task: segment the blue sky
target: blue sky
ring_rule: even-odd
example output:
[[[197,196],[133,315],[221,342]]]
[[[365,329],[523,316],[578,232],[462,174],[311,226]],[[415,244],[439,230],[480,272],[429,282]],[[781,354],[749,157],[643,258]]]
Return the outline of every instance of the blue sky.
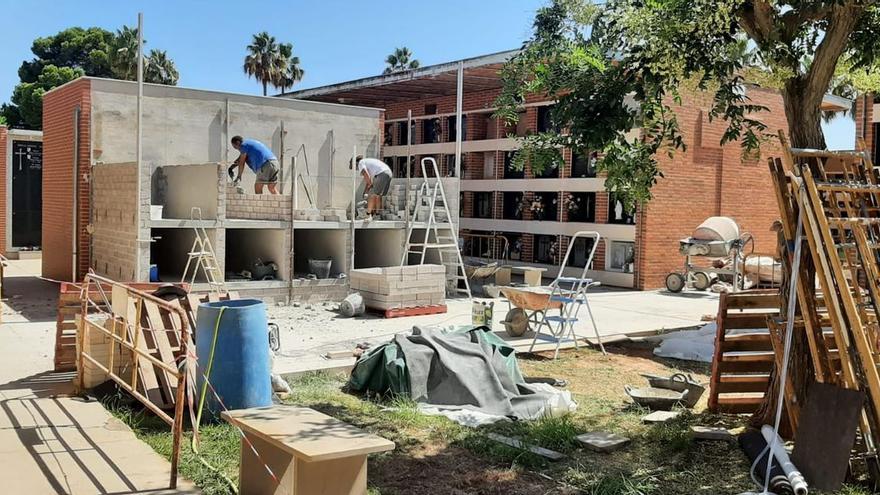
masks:
[[[384,67],[384,57],[398,46],[408,46],[424,66],[518,47],[528,37],[534,12],[545,0],[446,0],[438,2],[387,0],[360,1],[352,0],[235,2],[227,0],[154,0],[150,1],[44,0],[37,8],[33,2],[2,0],[4,15],[0,17],[0,28],[4,41],[0,56],[0,101],[7,101],[18,79],[17,70],[21,62],[32,57],[30,47],[34,38],[53,34],[69,26],[97,26],[114,31],[123,24],[136,25],[137,11],[144,12],[146,48],[166,49],[179,68],[181,86],[243,93],[260,94],[261,87],[242,73],[241,65],[251,34],[265,30],[281,41],[292,43],[307,76],[296,88],[318,86],[378,74]],[[825,129],[830,148],[849,148],[853,147],[854,125],[850,118],[839,118]]]

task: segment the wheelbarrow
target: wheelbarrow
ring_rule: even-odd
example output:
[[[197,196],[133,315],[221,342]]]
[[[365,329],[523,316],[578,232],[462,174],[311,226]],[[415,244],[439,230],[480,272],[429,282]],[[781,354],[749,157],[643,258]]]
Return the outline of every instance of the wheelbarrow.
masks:
[[[501,289],[501,294],[507,299],[510,309],[502,322],[509,336],[516,337],[524,335],[528,331],[533,330],[532,325],[539,325],[546,310],[562,308],[562,302],[550,302],[551,291],[540,288],[516,288],[506,287]]]

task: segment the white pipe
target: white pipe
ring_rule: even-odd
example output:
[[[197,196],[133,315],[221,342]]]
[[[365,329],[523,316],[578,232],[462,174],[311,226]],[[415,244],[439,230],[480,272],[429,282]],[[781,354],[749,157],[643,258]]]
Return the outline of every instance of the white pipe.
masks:
[[[761,432],[765,439],[771,451],[776,458],[793,488],[795,495],[808,495],[808,486],[803,476],[791,461],[783,445],[783,441],[774,431],[773,426],[765,425],[761,427]]]
[[[142,117],[143,91],[143,14],[138,12],[137,44],[138,42],[137,61],[137,87],[136,152],[137,187],[136,196],[136,215],[135,219],[136,225],[136,252],[134,281],[140,281],[142,256],[141,255],[141,240],[142,196]]]

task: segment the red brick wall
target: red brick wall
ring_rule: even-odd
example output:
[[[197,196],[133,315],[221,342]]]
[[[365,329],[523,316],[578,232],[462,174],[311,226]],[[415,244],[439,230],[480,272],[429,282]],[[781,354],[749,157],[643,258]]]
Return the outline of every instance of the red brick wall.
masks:
[[[8,142],[8,130],[6,126],[0,126],[0,250],[4,255],[8,255],[7,250],[6,226],[7,213],[7,209],[12,207],[6,204],[7,190],[7,175],[10,164],[6,163],[9,143]]]
[[[666,274],[682,269],[683,259],[678,253],[679,239],[688,237],[705,218],[712,216],[729,216],[739,224],[742,231],[752,232],[756,240],[756,252],[775,253],[776,236],[769,231],[772,222],[778,218],[778,210],[766,160],[778,152],[778,143],[773,141],[763,146],[761,158],[756,161],[743,161],[739,144],[719,145],[726,124],[722,121],[709,122],[706,114],[711,102],[709,95],[684,97],[682,105],[674,105],[684,139],[688,146],[687,152],[677,152],[671,159],[664,153],[657,157],[664,175],[652,190],[654,197],[637,217],[636,242],[636,287],[642,289],[663,288]],[[758,116],[772,132],[787,130],[781,95],[774,91],[748,87],[748,95],[754,103],[766,106],[771,110]]]
[[[89,183],[83,176],[89,172],[90,124],[90,80],[80,79],[45,95],[43,102],[43,156],[42,244],[43,248],[42,273],[45,277],[61,280],[70,281],[72,268],[72,230],[74,142],[74,112],[77,105],[81,109],[79,129],[80,144],[77,152],[79,164],[78,185],[78,280],[86,273],[89,265],[89,240],[86,230],[89,220]]]

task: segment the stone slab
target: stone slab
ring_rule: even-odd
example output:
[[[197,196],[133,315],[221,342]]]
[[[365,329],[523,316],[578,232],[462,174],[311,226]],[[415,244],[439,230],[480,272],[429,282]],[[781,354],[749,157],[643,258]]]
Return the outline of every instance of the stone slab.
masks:
[[[725,441],[732,441],[736,438],[734,433],[727,429],[722,427],[692,426],[691,431],[694,439],[702,440]]]
[[[631,439],[608,432],[590,432],[576,437],[579,442],[589,449],[598,452],[610,452],[618,450],[629,443]]]
[[[648,424],[654,424],[663,423],[667,421],[671,420],[679,416],[682,413],[678,411],[655,411],[647,415],[642,418],[642,422]]]

